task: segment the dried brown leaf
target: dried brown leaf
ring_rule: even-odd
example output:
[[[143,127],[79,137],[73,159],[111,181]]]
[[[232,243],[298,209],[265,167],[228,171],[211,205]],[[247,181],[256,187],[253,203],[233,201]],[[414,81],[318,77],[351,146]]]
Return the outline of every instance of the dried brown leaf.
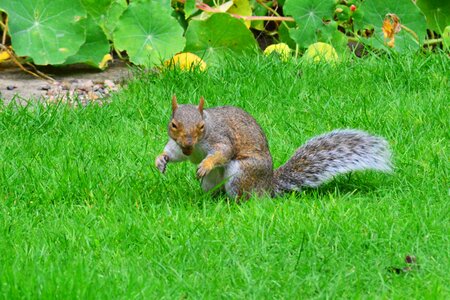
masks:
[[[395,35],[399,32],[401,31],[401,25],[399,17],[395,14],[390,13],[385,16],[385,18],[383,22],[382,29],[384,36],[384,41],[386,46],[393,48],[395,45]]]

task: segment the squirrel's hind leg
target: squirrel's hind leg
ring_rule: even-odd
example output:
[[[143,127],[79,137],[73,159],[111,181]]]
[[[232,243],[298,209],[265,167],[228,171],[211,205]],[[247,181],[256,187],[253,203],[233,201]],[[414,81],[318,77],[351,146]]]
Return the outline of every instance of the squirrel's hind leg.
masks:
[[[213,190],[214,194],[225,191],[224,190],[224,168],[222,167],[217,167],[210,171],[207,175],[202,178],[201,183],[202,189],[206,192]]]
[[[270,195],[272,188],[272,179],[273,175],[272,162],[263,158],[251,157],[253,158],[238,159],[230,161],[226,166],[224,176],[226,181],[225,186],[226,193],[231,197],[241,199],[243,196],[246,200],[252,192],[260,195]]]

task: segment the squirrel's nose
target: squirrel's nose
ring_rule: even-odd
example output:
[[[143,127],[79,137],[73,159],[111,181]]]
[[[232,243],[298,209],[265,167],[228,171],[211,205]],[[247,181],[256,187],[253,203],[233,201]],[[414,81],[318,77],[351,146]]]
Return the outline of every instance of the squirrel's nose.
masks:
[[[187,137],[185,142],[185,146],[188,147],[192,147],[193,145],[193,141],[192,137]]]

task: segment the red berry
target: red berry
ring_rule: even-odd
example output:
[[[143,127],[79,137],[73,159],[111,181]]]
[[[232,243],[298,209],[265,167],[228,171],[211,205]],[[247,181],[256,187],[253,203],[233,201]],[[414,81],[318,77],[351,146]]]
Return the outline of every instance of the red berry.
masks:
[[[356,6],[352,4],[350,7],[350,9],[352,12],[356,11]]]

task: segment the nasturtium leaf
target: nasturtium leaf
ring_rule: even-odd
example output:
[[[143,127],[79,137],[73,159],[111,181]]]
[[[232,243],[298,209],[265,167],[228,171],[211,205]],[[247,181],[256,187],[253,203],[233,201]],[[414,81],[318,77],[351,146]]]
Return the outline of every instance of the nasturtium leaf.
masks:
[[[450,50],[450,25],[444,29],[444,30],[442,34],[443,43],[444,49],[449,50]]]
[[[168,9],[172,9],[172,0],[150,0],[151,1],[159,2],[161,5]],[[137,0],[139,1],[146,2],[150,1],[148,0]]]
[[[207,61],[213,61],[221,57],[228,51],[239,53],[253,53],[258,46],[250,30],[246,28],[245,24],[241,21],[233,17],[226,13],[216,13],[206,20],[202,21],[192,20],[186,32],[186,46],[185,50],[196,54]]]
[[[88,17],[84,22],[86,27],[86,42],[84,43],[76,54],[68,58],[65,62],[65,64],[81,63],[85,63],[93,66],[101,69],[103,65],[101,65],[103,59],[105,55],[109,53],[110,49],[109,43],[104,32],[97,24],[92,17]]]
[[[284,25],[282,22],[279,26],[278,29],[278,41],[284,43],[288,44],[291,49],[295,49],[296,47],[296,43],[290,36],[289,32],[291,28],[292,27],[286,27],[285,24],[287,25],[288,26],[292,24],[292,21],[291,23],[287,23],[287,21]]]
[[[322,26],[324,17],[330,19],[334,13],[335,1],[333,0],[286,0],[283,10],[285,14],[293,17],[297,23],[297,27],[289,30],[291,38],[301,47],[306,47],[312,43],[316,42],[318,39],[316,28]]]
[[[335,48],[338,53],[342,54],[347,52],[348,48],[347,44],[348,40],[344,33],[338,30],[338,24],[334,21],[330,21],[329,23],[321,25],[317,30],[319,36],[318,41],[330,44]]]
[[[158,64],[164,61],[183,49],[185,45],[185,39],[183,36],[183,30],[175,18],[171,17],[171,10],[156,1],[148,2],[131,2],[126,10],[119,19],[118,23],[113,35],[114,45],[120,51],[127,51],[130,61],[136,64],[149,66]]]
[[[444,31],[445,27],[450,25],[450,0],[417,0],[416,3],[417,5],[425,15],[427,20],[428,27],[432,30],[436,31],[437,33],[441,33]]]
[[[337,5],[336,7],[335,14],[337,18],[338,21],[342,21],[344,22],[349,20],[351,13],[350,8],[346,5]]]
[[[251,0],[251,6],[253,11],[253,15],[258,16],[266,16],[268,11],[267,9],[255,0]],[[264,31],[265,29],[263,20],[253,20],[255,21],[251,21],[251,27],[255,29],[260,31]],[[269,7],[271,7],[272,3],[273,2],[267,2],[269,3],[264,3]]]
[[[184,6],[185,18],[189,18],[191,15],[197,11],[196,4],[196,0],[186,0]]]
[[[188,25],[188,20],[186,20],[184,13],[180,10],[173,10],[171,16],[175,18],[183,30],[184,31],[187,29]]]
[[[399,23],[415,33],[415,35],[403,27],[399,32],[395,34],[395,43],[393,49],[400,51],[404,51],[410,49],[418,49],[426,36],[426,21],[424,15],[412,1],[408,0],[400,0],[396,1],[386,0],[366,0],[361,5],[360,9],[365,12],[361,21],[355,22],[355,27],[358,29],[366,27],[369,24],[374,27],[374,33],[372,37],[368,39],[364,39],[363,42],[372,46],[372,47],[385,49],[389,48],[388,43],[383,32],[383,26],[385,18],[389,14],[395,14],[399,19]],[[416,34],[419,40],[418,42],[415,36]]]
[[[112,33],[120,16],[127,7],[127,3],[126,0],[81,0],[81,2],[86,11],[103,30],[105,33],[108,39],[112,39]]]
[[[90,16],[98,23],[105,16],[107,11],[111,4],[112,4],[113,0],[80,0],[82,5]]]
[[[142,3],[157,2],[163,6],[163,7],[167,9],[171,9],[172,0],[126,0],[129,2]]]
[[[61,64],[69,57],[77,53],[80,47],[85,41],[86,36],[85,29],[81,22],[86,16],[86,12],[78,0],[73,0],[69,2],[66,0],[9,0],[0,2],[0,9],[4,10],[8,15],[9,35],[10,33],[13,48],[16,54],[20,56],[29,56],[37,65],[57,64]]]
[[[243,16],[251,16],[252,14],[252,9],[249,0],[234,0],[233,3],[231,7],[227,12],[229,13],[238,15]],[[251,24],[250,20],[243,21],[248,29],[249,28]]]
[[[127,0],[113,0],[113,1],[110,6],[106,13],[106,16],[101,20],[100,25],[105,33],[108,39],[111,40],[113,39],[113,32],[115,28],[120,17],[126,9],[128,5],[126,1]]]

